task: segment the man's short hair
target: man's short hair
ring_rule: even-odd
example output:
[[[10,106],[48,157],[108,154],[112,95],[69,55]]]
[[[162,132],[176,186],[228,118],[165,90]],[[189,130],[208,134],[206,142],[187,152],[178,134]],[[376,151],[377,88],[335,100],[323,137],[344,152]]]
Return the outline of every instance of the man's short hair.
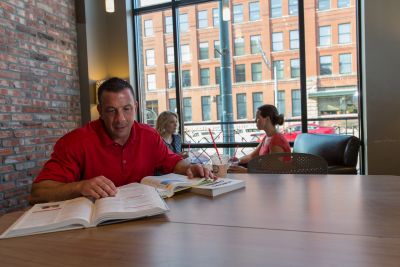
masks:
[[[101,102],[102,96],[104,91],[113,92],[117,93],[127,88],[131,91],[133,97],[135,100],[135,94],[133,89],[129,82],[117,77],[113,77],[105,81],[99,86],[97,94],[98,102],[101,106]]]

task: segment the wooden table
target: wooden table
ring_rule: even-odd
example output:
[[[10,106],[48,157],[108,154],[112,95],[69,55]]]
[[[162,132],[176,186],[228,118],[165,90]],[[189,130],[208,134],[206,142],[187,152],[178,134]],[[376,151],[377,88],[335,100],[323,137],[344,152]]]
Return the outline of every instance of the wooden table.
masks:
[[[77,230],[0,240],[0,266],[7,266],[272,266],[400,266],[400,177],[391,176],[278,175],[238,174],[230,177],[246,180],[246,188],[213,198],[196,195],[186,192],[179,193],[166,201],[171,210],[168,214],[140,220],[88,229]],[[11,213],[0,218],[0,232],[7,227],[22,213]]]

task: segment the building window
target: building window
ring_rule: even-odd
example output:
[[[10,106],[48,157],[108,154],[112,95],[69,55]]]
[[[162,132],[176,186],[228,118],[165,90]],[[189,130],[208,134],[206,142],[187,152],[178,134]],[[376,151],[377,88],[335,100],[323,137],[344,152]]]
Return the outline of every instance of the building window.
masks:
[[[168,88],[175,88],[175,72],[168,72]]]
[[[214,8],[212,9],[213,19],[213,26],[215,27],[219,27],[219,10],[218,8]]]
[[[216,98],[217,114],[217,120],[222,120],[222,105],[221,100],[222,102],[220,95],[217,95]]]
[[[250,40],[251,54],[256,54],[260,53],[259,48],[259,41],[261,37],[260,35],[252,35],[251,37],[250,35]]]
[[[215,84],[221,85],[219,84],[221,84],[221,74],[220,67],[215,67]]]
[[[338,0],[337,7],[338,5],[338,8],[350,7],[350,0]]]
[[[237,4],[233,6],[233,23],[239,23],[243,22],[243,5],[241,4]]]
[[[186,13],[184,14],[180,14],[179,17],[179,28],[180,32],[187,32],[189,29],[188,19],[188,15]]]
[[[167,63],[174,63],[174,47],[167,47]]]
[[[234,43],[234,55],[236,56],[240,56],[245,54],[244,47],[244,38],[240,37],[239,38],[235,38]]]
[[[199,58],[201,60],[210,58],[209,57],[209,49],[208,42],[203,42],[199,44],[199,51],[200,49]]]
[[[352,73],[352,55],[349,53],[345,54],[340,54],[339,57],[339,73],[342,74],[348,74]]]
[[[319,11],[328,10],[330,9],[330,0],[318,0],[318,9]]]
[[[221,51],[220,46],[220,42],[219,40],[215,40],[214,43],[214,58],[220,58],[221,54],[220,56]]]
[[[288,0],[288,11],[289,15],[293,16],[297,16],[298,14],[298,0]]]
[[[173,29],[172,16],[166,16],[165,19],[165,31],[166,35],[168,33],[172,33],[173,31]]]
[[[350,23],[346,23],[344,24],[339,24],[338,27],[338,40],[339,44],[346,44],[351,43],[351,28]]]
[[[207,10],[202,10],[204,11],[199,11],[198,14],[198,27],[199,29],[203,28],[207,28],[208,26],[208,19]]]
[[[330,46],[331,44],[331,26],[323,26],[319,27],[319,46]]]
[[[151,20],[145,20],[144,23],[144,36],[146,37],[153,36],[153,21]]]
[[[189,45],[188,45],[184,44],[186,45],[181,45],[181,56],[182,62],[190,62],[191,58],[190,54],[190,50]]]
[[[252,94],[253,106],[253,118],[257,117],[256,116],[257,111],[258,107],[259,107],[263,105],[263,93],[261,92],[256,92]]]
[[[154,74],[148,74],[147,77],[147,89],[150,90],[155,90],[156,88],[156,75]]]
[[[245,64],[238,64],[236,65],[235,66],[235,79],[236,83],[243,82],[245,82],[246,78],[245,80]]]
[[[202,120],[205,121],[211,121],[211,97],[209,96],[203,96],[201,97],[202,113]]]
[[[273,61],[273,66],[274,70],[276,67],[276,79],[279,80],[283,79],[284,77],[284,61],[282,60],[276,60],[278,61]],[[274,78],[275,80],[275,77]]]
[[[292,99],[292,117],[297,116],[301,116],[301,94],[299,89],[295,89],[291,91]]]
[[[173,98],[169,99],[169,105],[168,110],[172,112],[177,112],[176,103],[176,98]]]
[[[271,0],[270,3],[271,5],[270,10],[270,17],[273,18],[281,17],[282,15],[282,0]]]
[[[182,73],[182,87],[190,87],[191,85],[191,81],[190,70],[183,70]]]
[[[252,21],[259,20],[260,18],[260,8],[258,0],[257,2],[253,2],[249,3],[249,20]]]
[[[291,59],[291,78],[296,78],[300,77],[300,63],[299,59]]]
[[[262,64],[260,63],[252,63],[251,65],[252,81],[261,81],[262,79]]]
[[[299,49],[299,34],[298,30],[292,30],[289,32],[290,42],[290,49]]]
[[[285,114],[285,91],[281,90],[280,89],[277,93],[277,107],[279,114]]]
[[[332,73],[332,57],[330,56],[320,56],[320,75],[331,75]]]
[[[272,34],[272,51],[282,51],[283,49],[283,33],[281,32],[275,32],[273,33]]]
[[[200,69],[200,85],[202,86],[209,85],[210,83],[210,73],[209,68],[204,68]]]
[[[154,49],[149,49],[147,50],[146,51],[146,66],[154,66],[155,64],[155,58]]]
[[[188,122],[192,121],[192,102],[190,97],[184,97],[183,100],[183,116],[184,122]]]
[[[246,94],[242,93],[244,94],[238,94],[236,95],[237,107],[237,119],[246,119],[247,117],[247,113],[246,98]]]

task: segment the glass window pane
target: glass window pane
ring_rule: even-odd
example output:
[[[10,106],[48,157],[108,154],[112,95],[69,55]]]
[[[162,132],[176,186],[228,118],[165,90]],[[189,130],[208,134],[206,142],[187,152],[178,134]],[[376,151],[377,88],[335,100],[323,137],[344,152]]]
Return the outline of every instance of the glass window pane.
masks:
[[[290,33],[290,49],[299,49],[299,34],[298,30],[290,30],[289,35]]]
[[[168,110],[172,112],[176,112],[175,113],[177,112],[176,103],[176,98],[173,98],[169,99],[169,105]]]
[[[192,101],[190,97],[184,97],[183,100],[183,116],[184,122],[188,122],[192,121]]]
[[[174,47],[172,46],[168,47],[167,48],[167,63],[174,63]]]
[[[201,86],[205,86],[210,84],[210,73],[209,68],[204,68],[200,69],[200,84]]]
[[[202,115],[202,120],[205,121],[211,121],[211,97],[209,96],[203,96],[201,97]]]
[[[346,44],[351,43],[351,24],[349,23],[345,23],[343,24],[339,24],[338,27],[338,39],[339,44]]]
[[[218,8],[214,8],[212,9],[213,19],[213,26],[215,27],[219,27],[219,10]]]
[[[144,29],[145,37],[153,36],[153,21],[149,19],[150,20],[145,20],[144,23]]]
[[[191,79],[190,70],[183,70],[182,73],[182,87],[190,87],[191,85]]]
[[[244,39],[241,37],[237,38],[235,38],[234,45],[234,55],[236,56],[240,56],[245,54],[244,45]]]
[[[284,116],[285,112],[285,91],[281,90],[279,90],[277,94],[277,107],[279,114],[283,114]]]
[[[318,10],[320,10],[321,11],[330,9],[330,0],[318,0]]]
[[[273,61],[273,68],[276,68],[276,76],[278,80],[280,80],[284,79],[284,61],[282,60],[276,60],[278,61]]]
[[[245,73],[245,64],[238,64],[240,65],[235,65],[235,79],[236,83],[243,82],[247,81],[246,80]]]
[[[233,23],[239,23],[243,22],[243,5],[241,4],[237,4],[233,6]]]
[[[352,73],[352,61],[351,54],[340,54],[339,57],[339,73],[342,74],[348,74]]]
[[[249,3],[249,20],[252,21],[259,20],[260,18],[260,6],[258,0],[257,2],[253,2]]]
[[[291,59],[291,78],[296,78],[300,77],[300,63],[299,59]]]
[[[338,4],[337,2],[338,8],[350,7],[350,0],[338,0]]]
[[[252,77],[252,81],[261,81],[262,79],[262,67],[261,63],[252,63],[251,65]]]
[[[289,0],[288,5],[288,9],[290,17],[291,16],[297,16],[298,14],[298,0]]]
[[[219,40],[215,40],[214,43],[214,58],[220,58],[221,54],[219,53],[221,53],[220,44]]]
[[[246,94],[238,94],[236,95],[237,107],[237,119],[246,119],[247,117],[247,113],[246,98]]]
[[[275,32],[273,33],[272,34],[272,51],[282,51],[283,49],[283,33],[281,32]]]
[[[187,32],[189,30],[188,15],[189,14],[183,13],[185,14],[180,14],[179,17],[179,28],[180,32]]]
[[[146,65],[149,66],[154,66],[155,64],[155,58],[154,49],[150,49],[146,50]]]
[[[319,46],[327,46],[331,45],[331,26],[323,26],[319,27]]]
[[[208,53],[209,51],[208,42],[201,42],[199,45],[200,52],[199,57],[199,59],[208,59],[209,57],[209,53]]]
[[[331,75],[332,73],[332,57],[330,56],[320,56],[320,75]]]
[[[168,88],[175,88],[176,84],[175,86],[175,72],[168,72]]]
[[[259,41],[261,37],[260,35],[253,35],[251,36],[250,37],[250,42],[251,50],[251,54],[256,54],[260,53],[260,51],[258,47],[259,45]]]
[[[253,106],[253,118],[257,117],[256,116],[257,111],[258,107],[262,106],[264,104],[263,101],[263,93],[261,92],[256,92],[252,94]]]
[[[271,7],[270,8],[271,18],[275,18],[283,16],[282,15],[282,0],[271,0],[270,2]]]
[[[299,89],[294,89],[291,91],[292,97],[292,115],[293,117],[297,116],[301,116],[301,94]]]
[[[173,27],[172,16],[166,16],[165,19],[165,32],[166,34],[174,32],[173,31]]]
[[[207,10],[203,10],[198,12],[198,27],[199,29],[203,28],[207,28],[208,26],[208,17]]]
[[[221,76],[220,67],[215,67],[215,84],[220,85],[221,81]]]

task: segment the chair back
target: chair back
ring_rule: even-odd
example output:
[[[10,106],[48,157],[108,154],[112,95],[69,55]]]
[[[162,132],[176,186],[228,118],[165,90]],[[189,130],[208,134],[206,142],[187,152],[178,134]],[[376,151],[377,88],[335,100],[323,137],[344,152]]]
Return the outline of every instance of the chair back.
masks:
[[[328,169],[327,163],[322,157],[310,154],[300,153],[274,153],[266,155],[259,156],[249,161],[248,166],[248,172],[251,173],[279,174],[326,174]]]

